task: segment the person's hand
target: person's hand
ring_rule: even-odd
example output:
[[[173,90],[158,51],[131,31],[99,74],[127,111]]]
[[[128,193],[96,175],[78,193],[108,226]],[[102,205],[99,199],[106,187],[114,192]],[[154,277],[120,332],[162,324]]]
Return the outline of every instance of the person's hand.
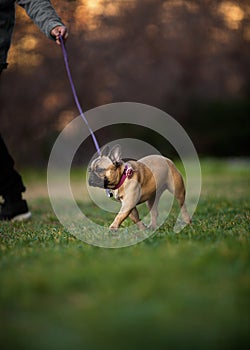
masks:
[[[61,45],[60,39],[60,35],[65,43],[66,39],[67,41],[68,36],[68,32],[66,27],[64,26],[57,26],[53,28],[50,33],[52,37],[54,37],[56,41],[57,44],[60,45]]]

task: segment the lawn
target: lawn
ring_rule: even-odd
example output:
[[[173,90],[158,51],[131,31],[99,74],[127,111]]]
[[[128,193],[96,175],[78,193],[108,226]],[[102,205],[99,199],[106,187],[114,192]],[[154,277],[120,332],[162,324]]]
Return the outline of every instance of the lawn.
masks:
[[[25,181],[28,187],[27,196],[33,215],[32,220],[26,223],[0,223],[0,343],[2,349],[50,350],[55,349],[172,349],[249,349],[250,331],[250,180],[250,163],[234,160],[228,161],[204,160],[202,164],[203,184],[201,197],[191,225],[176,235],[172,229],[177,209],[176,205],[165,224],[151,237],[136,245],[118,249],[108,249],[91,246],[69,234],[56,219],[47,196],[45,172],[31,171],[24,172]],[[92,212],[105,224],[109,224],[111,217],[100,210],[96,212],[91,203],[83,203],[83,210]],[[78,170],[72,180],[77,184],[81,180]]]

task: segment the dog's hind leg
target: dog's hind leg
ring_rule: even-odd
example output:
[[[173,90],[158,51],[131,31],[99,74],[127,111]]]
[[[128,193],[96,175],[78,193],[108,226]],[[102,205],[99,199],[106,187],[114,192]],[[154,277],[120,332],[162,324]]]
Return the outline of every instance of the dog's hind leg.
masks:
[[[185,201],[185,188],[183,187],[184,188],[179,188],[175,189],[175,193],[174,194],[178,202],[181,209],[181,213],[183,221],[188,224],[192,223],[191,222],[191,220],[186,208]]]
[[[191,220],[186,207],[185,202],[185,187],[182,175],[179,172],[172,162],[172,165],[170,162],[171,176],[171,180],[167,185],[168,190],[175,196],[181,209],[181,213],[183,221],[188,224],[190,224]]]
[[[150,198],[147,202],[147,206],[150,212],[151,217],[151,221],[148,227],[148,228],[155,229],[157,226],[158,211],[158,207],[160,196],[161,195],[157,195]]]

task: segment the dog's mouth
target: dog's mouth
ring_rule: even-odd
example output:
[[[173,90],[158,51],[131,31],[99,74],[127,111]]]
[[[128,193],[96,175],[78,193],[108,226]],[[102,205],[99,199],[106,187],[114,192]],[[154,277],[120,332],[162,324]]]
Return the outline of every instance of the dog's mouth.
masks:
[[[105,175],[104,180],[104,188],[107,189],[109,188],[109,184],[110,184],[108,179]]]

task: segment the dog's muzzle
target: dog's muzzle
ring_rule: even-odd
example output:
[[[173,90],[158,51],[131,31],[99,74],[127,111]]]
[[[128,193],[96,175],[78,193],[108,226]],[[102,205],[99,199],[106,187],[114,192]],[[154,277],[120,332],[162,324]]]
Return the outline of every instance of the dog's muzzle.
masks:
[[[104,181],[94,173],[93,172],[89,174],[89,178],[88,181],[89,185],[95,187],[99,187],[103,188],[104,186]]]

